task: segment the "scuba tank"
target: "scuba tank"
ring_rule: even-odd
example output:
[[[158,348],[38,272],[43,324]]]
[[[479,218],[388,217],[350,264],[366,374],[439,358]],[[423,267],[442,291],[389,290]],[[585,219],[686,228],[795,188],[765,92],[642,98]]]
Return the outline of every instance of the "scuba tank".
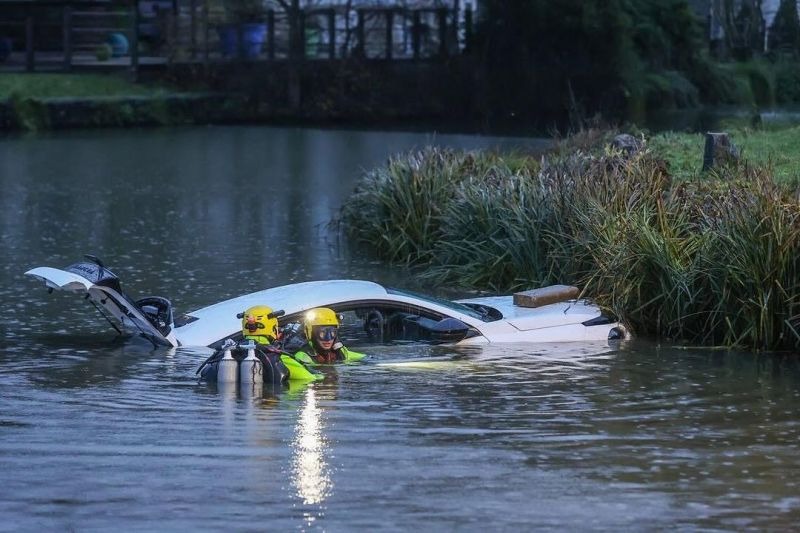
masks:
[[[240,382],[243,386],[247,384],[263,384],[263,364],[255,356],[256,345],[254,341],[249,340],[239,344],[239,347],[246,350],[247,355],[241,362],[239,366],[239,376]]]
[[[238,362],[232,357],[231,349],[236,344],[227,342],[223,347],[223,357],[217,362],[217,383],[236,383],[238,376]]]

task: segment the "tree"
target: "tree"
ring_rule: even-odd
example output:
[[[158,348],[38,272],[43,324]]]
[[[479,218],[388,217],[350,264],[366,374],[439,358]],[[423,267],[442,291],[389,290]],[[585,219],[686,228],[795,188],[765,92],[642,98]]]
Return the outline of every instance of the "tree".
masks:
[[[747,60],[754,54],[763,51],[763,34],[764,20],[762,14],[761,0],[717,0],[715,12],[719,18],[724,32],[725,47],[737,60]]]
[[[769,49],[788,54],[796,55],[800,46],[800,21],[798,17],[797,5],[795,0],[781,0],[779,7],[769,34]]]
[[[488,0],[483,4],[475,38],[483,60],[484,86],[484,104],[495,115],[532,117],[551,122],[578,109],[584,117],[599,112],[612,116],[619,116],[641,105],[645,98],[648,73],[666,70],[693,70],[700,55],[699,26],[686,0]]]

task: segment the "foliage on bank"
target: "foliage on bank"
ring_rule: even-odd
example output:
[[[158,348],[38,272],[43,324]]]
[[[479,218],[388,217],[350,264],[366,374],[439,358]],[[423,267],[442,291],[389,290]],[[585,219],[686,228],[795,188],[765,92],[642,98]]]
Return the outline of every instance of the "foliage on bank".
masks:
[[[476,42],[487,73],[484,96],[487,102],[486,108],[500,115],[536,118],[545,115],[549,121],[568,115],[572,122],[600,111],[611,117],[641,118],[648,104],[657,101],[696,106],[700,97],[716,89],[719,82],[702,51],[700,27],[686,0],[569,0],[558,2],[543,0],[490,0],[484,4],[483,13],[476,34]]]
[[[485,75],[479,88],[485,114],[500,120],[522,120],[540,125],[579,125],[581,120],[599,113],[607,119],[641,122],[653,111],[707,105],[728,104],[763,107],[800,101],[799,47],[788,16],[777,16],[770,39],[772,53],[766,55],[756,51],[764,45],[763,33],[742,35],[743,28],[761,28],[760,19],[754,16],[746,21],[743,7],[735,16],[718,15],[726,25],[725,31],[733,40],[725,57],[733,62],[722,61],[710,51],[705,23],[691,10],[688,0],[486,0],[476,34],[476,57],[480,57]],[[760,7],[751,6],[750,12],[760,14]],[[726,9],[734,9],[734,3],[726,3]]]
[[[27,73],[22,74],[4,73],[0,78],[0,101],[14,97],[37,99],[56,98],[84,98],[116,96],[120,97],[143,96],[163,96],[172,92],[168,87],[161,85],[153,85],[135,84],[119,76],[104,74],[65,74]]]
[[[674,179],[668,161],[649,146],[629,156],[608,146],[606,135],[583,136],[585,148],[563,147],[540,159],[518,154],[465,153],[431,148],[392,158],[386,165],[367,172],[342,212],[341,221],[348,234],[385,260],[413,265],[432,281],[495,291],[523,289],[554,283],[573,283],[622,318],[638,334],[680,339],[694,343],[740,345],[764,350],[800,346],[800,205],[795,187],[776,184],[769,169],[743,161],[707,175]]]
[[[0,76],[0,130],[19,130],[31,132],[54,129],[71,128],[150,126],[165,126],[230,121],[244,121],[253,118],[252,106],[241,97],[204,92],[182,92],[164,85],[148,85],[134,84],[113,75],[28,74]]]

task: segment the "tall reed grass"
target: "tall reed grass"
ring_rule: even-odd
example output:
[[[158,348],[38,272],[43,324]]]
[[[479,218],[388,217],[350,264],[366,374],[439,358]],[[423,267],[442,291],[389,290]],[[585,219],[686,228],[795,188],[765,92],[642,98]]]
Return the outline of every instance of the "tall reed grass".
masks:
[[[509,291],[557,282],[578,284],[601,305],[613,311],[637,333],[692,342],[746,346],[758,349],[797,348],[800,344],[800,208],[797,190],[773,182],[769,168],[755,168],[745,163],[723,168],[716,173],[693,181],[673,181],[665,161],[646,148],[630,156],[611,150],[599,136],[598,144],[570,151],[562,148],[540,159],[428,149],[392,158],[386,165],[365,174],[354,197],[343,208],[341,221],[350,236],[386,260],[417,266],[420,274],[436,282],[495,291]]]

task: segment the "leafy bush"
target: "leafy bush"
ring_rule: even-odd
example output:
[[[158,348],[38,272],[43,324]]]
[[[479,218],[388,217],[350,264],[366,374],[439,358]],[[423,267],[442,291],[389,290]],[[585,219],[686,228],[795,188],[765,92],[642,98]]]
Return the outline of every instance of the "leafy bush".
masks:
[[[775,100],[774,89],[774,70],[771,64],[761,61],[756,60],[736,64],[736,73],[749,83],[750,91],[752,95],[753,103],[759,106],[766,107],[772,106]]]
[[[800,101],[800,66],[797,62],[783,61],[777,61],[774,66],[775,72],[775,101],[779,104],[796,102]]]
[[[660,73],[651,73],[646,76],[647,92],[647,107],[651,109],[668,108],[680,108],[693,107],[699,105],[699,91],[690,81],[677,71],[665,71]]]
[[[46,105],[39,101],[17,92],[12,92],[8,99],[17,124],[24,130],[32,132],[49,129],[50,125],[50,116]]]
[[[591,116],[596,113],[617,117],[642,108],[642,103],[650,95],[652,104],[659,95],[667,95],[669,104],[685,105],[697,101],[695,87],[699,87],[701,96],[711,93],[713,101],[729,101],[733,98],[719,98],[720,90],[704,92],[704,88],[712,88],[716,81],[699,80],[717,75],[704,67],[701,27],[686,0],[566,0],[555,2],[548,0],[489,0],[481,5],[483,15],[476,32],[476,41],[485,72],[485,104],[498,115],[527,117],[533,120],[556,116]]]

